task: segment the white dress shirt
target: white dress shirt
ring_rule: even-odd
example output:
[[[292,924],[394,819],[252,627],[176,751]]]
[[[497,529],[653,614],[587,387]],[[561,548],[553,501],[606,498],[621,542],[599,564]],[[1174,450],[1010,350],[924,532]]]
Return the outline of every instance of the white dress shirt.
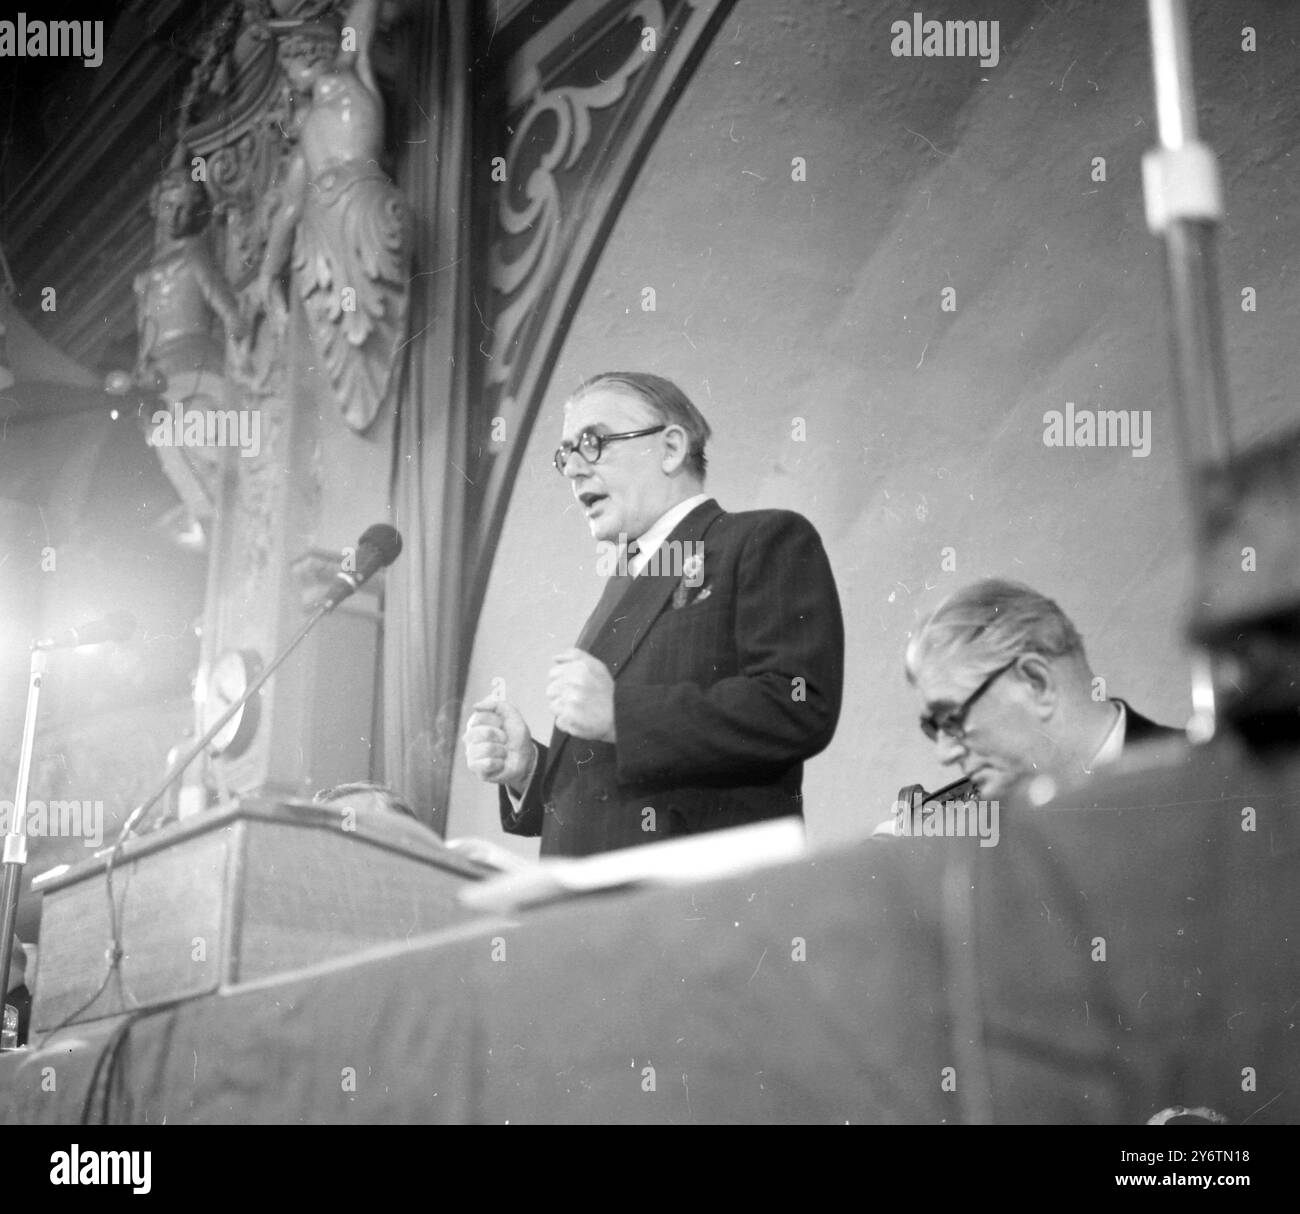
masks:
[[[1120,701],[1111,701],[1118,709],[1117,718],[1093,758],[1087,770],[1090,772],[1098,768],[1113,764],[1118,761],[1122,753],[1126,736],[1127,715],[1124,703]]]
[[[658,551],[681,521],[698,506],[711,499],[709,494],[699,493],[675,505],[666,512],[639,537],[632,542],[637,545],[638,551],[628,564],[628,572],[634,577],[639,575],[649,563],[654,553]]]

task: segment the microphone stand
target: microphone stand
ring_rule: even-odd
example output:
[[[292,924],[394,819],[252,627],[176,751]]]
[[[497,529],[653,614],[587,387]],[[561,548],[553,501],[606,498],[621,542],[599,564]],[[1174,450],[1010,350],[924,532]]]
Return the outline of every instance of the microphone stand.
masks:
[[[321,619],[352,593],[363,579],[346,579],[349,583],[346,592],[327,595],[318,605],[286,646],[250,683],[242,695],[236,699],[187,751],[174,762],[155,791],[135,808],[125,821],[116,840],[108,851],[105,866],[106,893],[109,905],[109,920],[112,939],[108,954],[109,970],[103,982],[118,966],[123,956],[112,884],[113,868],[124,844],[173,783],[208,746],[212,740],[240,709],[244,707],[295,650]]]
[[[186,752],[175,761],[156,790],[129,815],[109,853],[108,868],[109,873],[121,847],[134,831],[145,815],[164,795],[172,784],[208,746],[212,740],[240,709],[244,707],[294,651],[321,619],[332,611],[342,598],[327,597],[315,609],[296,634],[284,648],[250,683],[243,694],[235,700]]]
[[[0,1005],[7,999],[18,901],[24,867],[27,860],[27,797],[40,693],[46,668],[46,650],[37,643],[32,648],[27,702],[17,776],[17,783],[10,827],[4,838],[3,851],[3,871],[2,914],[0,918]]]
[[[14,930],[23,871],[27,858],[27,796],[40,692],[47,664],[45,646],[33,645],[27,704],[11,827],[4,839],[2,911],[0,926],[0,987],[7,996],[13,951]],[[231,705],[171,767],[158,788],[132,811],[108,854],[105,871],[110,891],[110,916],[114,925],[111,964],[115,967],[122,956],[116,928],[116,914],[111,897],[112,869],[121,847],[175,781],[240,709],[247,704],[318,623],[347,595],[330,595],[319,604],[288,644]]]
[[[252,681],[246,689],[169,769],[157,789],[130,813],[111,848],[107,849],[104,874],[111,935],[111,946],[108,952],[108,970],[99,989],[84,1006],[64,1020],[64,1024],[93,1004],[119,966],[124,955],[121,943],[112,883],[114,865],[125,843],[173,783],[206,748],[226,724],[252,699],[320,621],[381,569],[392,563],[401,552],[401,536],[390,526],[376,525],[363,534],[358,544],[359,560],[355,571],[340,571],[331,590],[325,594],[290,641]],[[29,702],[28,731],[34,735],[34,702]],[[25,768],[20,768],[20,802],[25,802]],[[7,974],[9,963],[10,944],[6,940],[4,966]],[[6,839],[6,860],[10,850]]]

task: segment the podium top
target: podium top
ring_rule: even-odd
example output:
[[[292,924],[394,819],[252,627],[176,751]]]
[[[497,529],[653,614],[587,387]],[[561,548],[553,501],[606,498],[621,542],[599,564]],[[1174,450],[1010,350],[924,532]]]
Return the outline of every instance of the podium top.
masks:
[[[417,859],[469,880],[480,880],[496,872],[455,852],[428,828],[402,814],[293,799],[251,796],[217,809],[202,812],[182,822],[173,822],[146,835],[131,838],[124,844],[115,863],[116,867],[218,830],[233,828],[238,822],[255,821],[306,830],[327,831],[352,836],[356,841]],[[82,862],[49,870],[34,877],[31,887],[42,894],[57,890],[103,872],[112,849],[110,844]]]

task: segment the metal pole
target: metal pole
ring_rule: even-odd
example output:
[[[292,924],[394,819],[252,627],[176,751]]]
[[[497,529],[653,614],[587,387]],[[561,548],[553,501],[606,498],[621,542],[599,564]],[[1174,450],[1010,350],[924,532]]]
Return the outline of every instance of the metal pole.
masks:
[[[1159,137],[1164,148],[1175,148],[1198,139],[1198,131],[1186,14],[1182,0],[1150,0],[1149,5],[1155,96]]]
[[[1212,151],[1199,140],[1185,0],[1148,0],[1155,102],[1159,145],[1143,157],[1144,196],[1149,228],[1164,239],[1167,284],[1170,303],[1169,335],[1173,376],[1173,421],[1185,473],[1196,547],[1196,582],[1199,590],[1209,575],[1200,551],[1211,520],[1224,505],[1209,473],[1224,467],[1232,456],[1231,419],[1215,257],[1215,240],[1223,209],[1217,165]],[[1202,649],[1193,652],[1192,673],[1193,716],[1188,728],[1193,741],[1207,741],[1216,731],[1216,663],[1214,655]]]
[[[2,914],[0,918],[0,1005],[7,997],[13,952],[13,942],[23,871],[27,858],[27,798],[40,695],[46,664],[46,651],[34,647],[31,656],[28,693],[11,824],[3,845],[3,869]]]
[[[1171,307],[1170,339],[1174,374],[1174,394],[1179,440],[1192,477],[1195,506],[1197,473],[1206,468],[1222,466],[1231,456],[1230,416],[1214,247],[1222,206],[1217,167],[1211,150],[1199,141],[1185,0],[1148,0],[1159,146],[1144,158],[1144,181],[1149,225],[1165,239],[1167,280]]]

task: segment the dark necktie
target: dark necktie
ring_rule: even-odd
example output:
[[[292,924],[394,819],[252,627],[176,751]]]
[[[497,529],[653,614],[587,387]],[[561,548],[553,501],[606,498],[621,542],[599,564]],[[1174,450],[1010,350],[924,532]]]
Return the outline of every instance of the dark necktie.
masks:
[[[601,596],[594,610],[584,626],[576,643],[578,649],[587,650],[611,618],[634,578],[630,571],[630,565],[640,549],[636,543],[629,545],[626,551],[626,562],[620,562],[620,566],[607,579]]]

